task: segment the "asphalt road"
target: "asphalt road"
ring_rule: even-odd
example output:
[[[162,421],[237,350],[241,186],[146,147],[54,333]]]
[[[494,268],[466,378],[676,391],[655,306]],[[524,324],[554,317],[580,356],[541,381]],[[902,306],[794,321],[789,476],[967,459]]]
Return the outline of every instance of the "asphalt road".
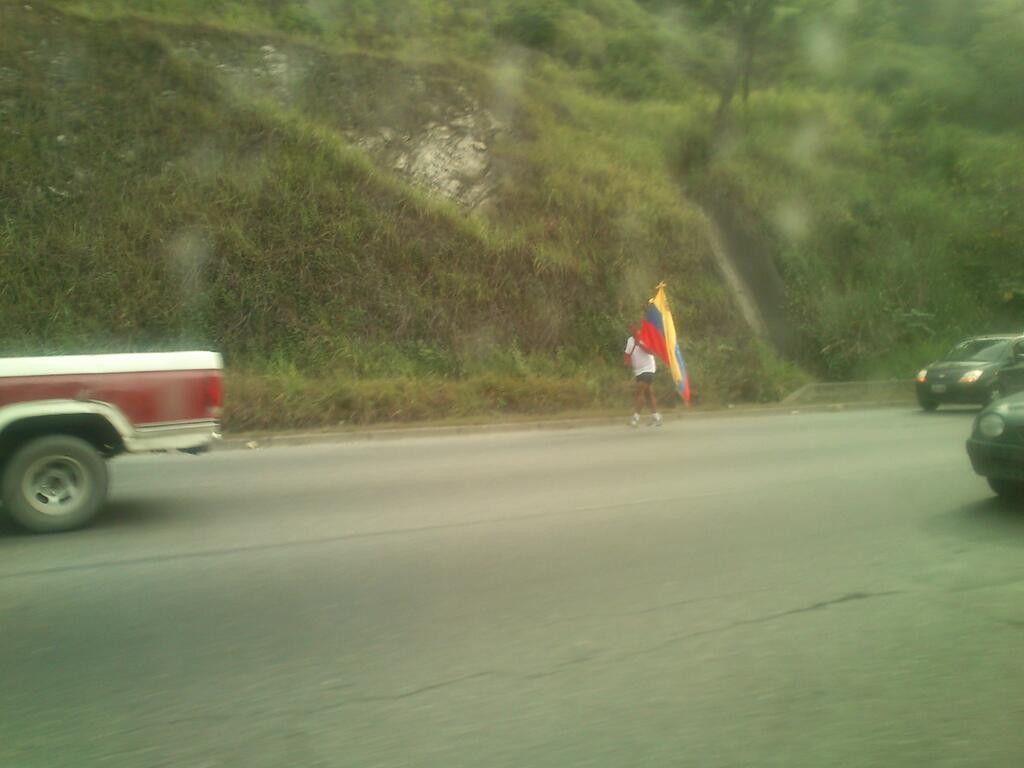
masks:
[[[91,530],[45,538],[0,531],[0,765],[5,768],[407,766],[630,766],[1024,766],[1024,511],[1000,505],[970,470],[962,447],[974,413],[897,410],[687,419],[658,429],[607,428],[396,440],[117,460],[109,512]]]

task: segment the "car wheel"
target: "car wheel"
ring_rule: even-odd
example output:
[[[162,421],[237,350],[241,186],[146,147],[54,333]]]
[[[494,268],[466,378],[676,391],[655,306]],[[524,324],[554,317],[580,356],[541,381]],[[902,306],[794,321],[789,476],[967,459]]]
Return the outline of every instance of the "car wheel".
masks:
[[[7,512],[14,521],[30,531],[38,533],[49,533],[69,530],[83,526],[95,516],[106,498],[109,480],[105,461],[89,443],[72,436],[47,436],[32,440],[17,450],[5,467],[2,478],[2,498]]]
[[[991,489],[1001,498],[1013,500],[1024,500],[1024,482],[991,477],[987,479]]]

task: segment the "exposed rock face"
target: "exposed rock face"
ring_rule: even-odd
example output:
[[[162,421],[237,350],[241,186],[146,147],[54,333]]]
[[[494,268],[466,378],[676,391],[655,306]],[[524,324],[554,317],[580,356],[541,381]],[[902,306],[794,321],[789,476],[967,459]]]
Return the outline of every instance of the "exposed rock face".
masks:
[[[352,136],[358,144],[396,173],[431,191],[471,209],[486,203],[494,190],[496,182],[491,168],[490,145],[500,130],[497,122],[487,110],[472,108],[452,116],[444,122],[428,122],[418,134],[399,136],[387,126],[368,136]]]
[[[319,120],[327,120],[352,143],[362,148],[382,167],[431,192],[448,199],[469,210],[485,207],[491,200],[498,184],[491,160],[491,147],[504,126],[462,86],[428,72],[421,72],[398,63],[359,57],[331,57],[321,52],[290,45],[258,45],[249,50],[222,46],[216,40],[190,39],[178,41],[178,49],[187,56],[211,63],[221,74],[225,83],[240,96],[267,97]]]

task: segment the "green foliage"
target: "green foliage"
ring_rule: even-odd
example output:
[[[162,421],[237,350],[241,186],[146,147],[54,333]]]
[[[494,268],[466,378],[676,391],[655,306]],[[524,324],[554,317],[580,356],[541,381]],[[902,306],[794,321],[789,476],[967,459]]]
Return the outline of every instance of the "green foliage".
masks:
[[[542,49],[550,48],[555,41],[558,34],[558,26],[561,4],[550,0],[515,0],[494,28],[498,34],[513,41],[533,48]]]
[[[1017,290],[1024,282],[1019,252],[1024,241],[1024,137],[1021,133],[1024,25],[1020,0],[700,3],[677,0],[467,0],[251,0],[62,0],[53,4],[0,1],[0,315],[4,352],[217,345],[256,380],[265,372],[297,414],[302,393],[329,401],[342,419],[404,419],[420,396],[440,413],[464,414],[460,407],[529,409],[527,402],[606,404],[623,394],[613,366],[623,330],[658,281],[667,278],[695,387],[705,401],[771,400],[802,377],[750,338],[713,264],[702,212],[692,201],[711,194],[728,202],[742,226],[766,245],[785,280],[788,319],[802,338],[797,364],[826,377],[909,375],[931,351],[966,333],[1024,328]],[[407,188],[346,144],[346,133],[385,125],[403,134],[469,104],[492,109],[506,127],[489,149],[497,191],[490,209],[474,218]],[[713,115],[735,72],[745,30],[758,28],[749,103],[735,108],[727,131],[717,131]],[[254,70],[268,41],[301,63],[284,96]],[[223,67],[200,53],[218,50]]]
[[[648,98],[658,94],[664,88],[666,77],[660,60],[662,40],[650,32],[616,33],[609,38],[606,48],[606,60],[600,74],[600,81],[603,88],[610,92],[619,94],[630,99]]]
[[[672,279],[687,335],[743,333],[708,264],[695,211],[683,204],[661,159],[670,127],[621,153],[622,137],[637,134],[648,120],[673,121],[678,115],[659,106],[633,113],[567,86],[539,86],[516,128],[535,137],[494,150],[509,186],[489,228],[388,178],[342,142],[334,127],[342,121],[387,121],[400,130],[429,118],[429,112],[390,113],[386,102],[360,98],[360,80],[381,83],[397,94],[420,76],[432,100],[444,102],[458,95],[448,76],[472,84],[472,72],[427,64],[412,72],[393,60],[355,53],[340,57],[305,49],[307,79],[296,82],[286,104],[272,100],[266,87],[240,89],[213,75],[211,65],[179,49],[182,34],[196,45],[216,45],[237,72],[258,65],[261,42],[213,29],[181,30],[136,20],[92,21],[0,5],[17,23],[0,24],[0,66],[8,79],[0,96],[13,118],[0,127],[9,141],[0,169],[0,196],[11,201],[0,224],[3,354],[212,346],[224,351],[231,368],[291,372],[277,383],[300,377],[316,390],[326,381],[450,380],[473,409],[581,407],[618,399],[624,378],[615,372],[627,316],[634,317],[659,278]],[[580,122],[590,123],[592,150],[581,163],[572,161],[577,136],[556,114],[568,104]],[[359,419],[393,418],[385,405],[366,405]],[[57,55],[33,54],[44,33]],[[279,412],[305,420],[293,398]],[[698,311],[709,296],[717,305],[713,314]]]
[[[321,21],[309,8],[305,3],[287,2],[280,5],[275,17],[281,30],[287,32],[315,36],[323,35],[324,29]]]
[[[252,373],[242,370],[229,371],[225,389],[225,426],[231,432],[366,425],[380,422],[405,423],[418,421],[492,417],[502,414],[535,416],[596,408],[621,407],[629,402],[630,388],[628,380],[620,377],[614,384],[604,380],[597,389],[585,375],[572,375],[564,377],[514,376],[493,372],[466,379],[455,379],[421,375],[413,377],[390,375],[384,378],[354,378],[344,370],[332,376],[310,377],[294,369],[267,373]]]
[[[766,236],[774,241],[787,284],[792,318],[802,327],[807,344],[805,361],[832,378],[845,378],[899,359],[892,350],[908,349],[901,368],[888,368],[890,375],[907,375],[916,364],[912,355],[922,344],[938,338],[945,344],[964,334],[1020,328],[1024,319],[1001,307],[998,297],[1020,269],[1011,255],[1024,233],[1018,223],[1022,199],[1017,176],[1002,170],[1024,158],[1020,140],[932,122],[914,136],[871,131],[863,113],[870,104],[820,97],[810,101],[796,90],[758,95],[744,119],[744,136],[707,177],[707,183],[730,189],[736,203],[753,212]]]
[[[693,8],[699,16],[709,22],[713,23],[722,21],[743,28],[758,27],[769,22],[784,3],[783,0],[687,0],[686,4]]]
[[[229,370],[225,390],[225,427],[234,432],[366,425],[376,423],[404,423],[429,420],[457,420],[506,416],[538,416],[581,411],[623,412],[632,402],[632,379],[626,372],[604,362],[577,362],[562,354],[551,356],[525,356],[514,350],[499,354],[460,378],[393,368],[376,377],[356,377],[347,367],[313,376],[290,364],[261,365],[257,371],[237,366]],[[756,342],[745,340],[733,345],[698,342],[692,346],[695,404],[708,406],[776,400],[807,382],[807,376]],[[666,374],[655,378],[659,406],[666,412],[683,408]]]

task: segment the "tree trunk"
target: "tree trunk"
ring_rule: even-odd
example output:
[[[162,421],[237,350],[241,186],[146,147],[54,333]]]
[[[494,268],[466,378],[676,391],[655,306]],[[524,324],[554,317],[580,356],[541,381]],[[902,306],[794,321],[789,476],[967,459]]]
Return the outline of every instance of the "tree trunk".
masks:
[[[741,41],[737,41],[737,45],[735,53],[735,60],[727,71],[723,85],[719,92],[719,102],[715,116],[715,127],[720,132],[724,129],[728,120],[731,106],[736,90],[744,71],[746,48]]]
[[[738,78],[736,73],[730,73],[725,83],[719,93],[719,101],[715,116],[715,125],[718,130],[722,129],[727,121],[731,105],[735,92]]]
[[[743,74],[742,78],[743,96],[743,102],[745,106],[749,98],[751,80],[756,47],[756,37],[751,36],[744,46],[743,61]]]

